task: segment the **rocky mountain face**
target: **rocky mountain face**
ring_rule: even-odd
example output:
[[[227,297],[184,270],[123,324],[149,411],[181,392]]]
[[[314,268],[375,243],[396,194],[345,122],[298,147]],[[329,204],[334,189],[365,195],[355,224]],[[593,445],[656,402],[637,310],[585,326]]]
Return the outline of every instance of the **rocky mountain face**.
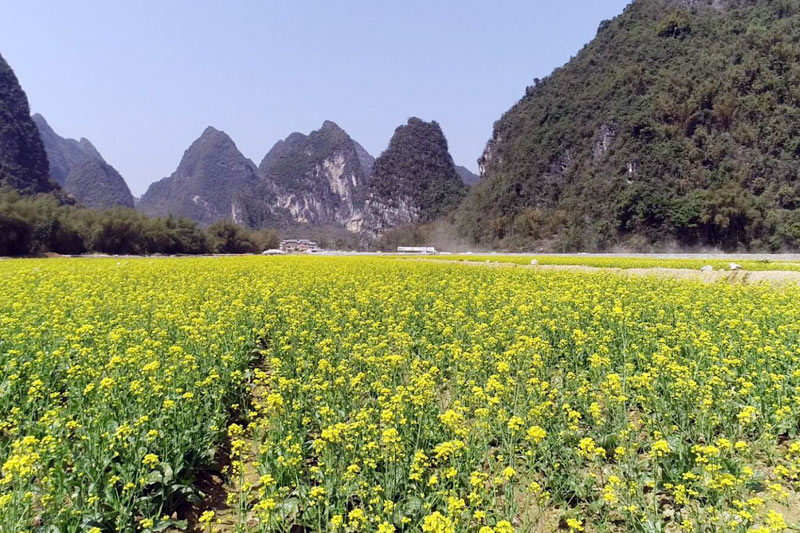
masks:
[[[28,100],[13,71],[4,59],[0,55],[0,187],[11,187],[24,194],[30,194],[56,191],[60,188],[50,177],[48,161],[43,144],[36,126],[31,118]]]
[[[251,202],[248,210],[251,214],[249,220],[251,225],[260,225],[269,220],[316,226],[332,225],[341,226],[355,231],[363,211],[367,186],[374,159],[340,127],[331,121],[326,121],[321,128],[308,134],[293,133],[284,140],[278,141],[263,159],[258,169],[262,181],[255,197],[257,202]]]
[[[180,215],[204,224],[227,218],[252,227],[275,227],[300,233],[313,229],[325,229],[328,234],[341,236],[342,232],[357,235],[360,242],[367,242],[400,225],[429,222],[449,212],[465,194],[466,188],[448,152],[447,143],[439,125],[414,118],[396,130],[388,149],[376,160],[335,123],[327,120],[321,128],[308,134],[293,133],[273,146],[257,168],[240,153],[227,135],[210,127],[187,151],[174,175],[153,184],[137,204],[137,208],[151,215]]]
[[[38,129],[45,148],[50,167],[50,173],[53,179],[61,185],[63,189],[80,203],[88,207],[100,209],[118,206],[134,208],[134,199],[124,179],[112,166],[107,163],[90,141],[84,138],[78,140],[60,137],[40,114],[35,114],[32,118]]]
[[[176,171],[170,176],[152,184],[137,204],[137,209],[152,216],[172,215],[185,217],[203,224],[210,224],[221,219],[229,219],[239,223],[245,222],[244,206],[239,202],[243,192],[253,191],[260,183],[256,166],[248,159],[243,156],[229,136],[224,132],[208,127],[203,133],[186,151]]]
[[[375,160],[369,184],[363,219],[354,228],[372,237],[376,237],[395,227],[413,224],[430,222],[447,214],[461,201],[467,189],[457,171],[448,150],[447,140],[437,122],[425,122],[418,118],[411,118],[406,125],[401,125],[396,129],[388,148]]]
[[[596,38],[565,66],[527,88],[524,97],[498,120],[480,162],[482,178],[455,215],[460,234],[481,244],[512,249],[598,250],[616,246],[639,248],[680,246],[711,246],[726,249],[776,250],[800,248],[800,55],[800,4],[759,0],[634,0],[618,18],[601,23]]]

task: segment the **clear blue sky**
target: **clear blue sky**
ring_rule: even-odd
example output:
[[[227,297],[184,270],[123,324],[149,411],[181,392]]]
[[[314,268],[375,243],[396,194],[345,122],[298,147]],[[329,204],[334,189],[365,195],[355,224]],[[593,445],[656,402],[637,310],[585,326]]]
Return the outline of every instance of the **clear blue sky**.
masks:
[[[141,195],[151,182],[173,173],[185,149],[210,124],[229,133],[243,153],[258,164],[270,146],[293,131],[310,132],[327,119],[334,120],[376,157],[386,146],[395,128],[412,115],[441,123],[456,162],[473,169],[497,118],[522,96],[526,86],[564,63],[594,36],[601,20],[620,14],[629,0],[510,0],[506,1],[438,0],[279,0],[70,0],[21,0],[5,3],[0,20],[0,51],[20,78],[34,111],[42,114],[62,137],[88,137],[105,157],[125,177],[135,195]]]

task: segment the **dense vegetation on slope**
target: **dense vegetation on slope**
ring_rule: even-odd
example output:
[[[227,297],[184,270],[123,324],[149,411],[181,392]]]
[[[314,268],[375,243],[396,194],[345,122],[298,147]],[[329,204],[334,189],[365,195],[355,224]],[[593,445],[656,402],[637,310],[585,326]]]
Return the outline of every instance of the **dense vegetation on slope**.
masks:
[[[369,185],[369,197],[367,201],[366,229],[380,235],[390,228],[412,223],[427,223],[443,216],[454,208],[464,196],[467,189],[457,171],[448,150],[447,141],[437,121],[427,122],[412,116],[406,125],[401,125],[396,129],[387,149],[375,160]]]
[[[84,138],[78,140],[59,137],[40,114],[34,114],[33,119],[40,133],[48,158],[51,176],[71,195],[79,202],[88,207],[103,209],[118,206],[134,208],[134,199],[124,179],[113,167],[106,162],[91,142]]]
[[[47,157],[37,129],[30,116],[28,100],[13,71],[0,55],[0,187],[8,186],[27,194],[58,190],[58,186],[50,177]]]
[[[526,95],[495,124],[494,133],[480,162],[485,176],[455,218],[461,233],[478,242],[512,248],[536,246],[566,249],[603,249],[619,243],[641,247],[676,244],[774,250],[800,247],[800,94],[800,7],[795,1],[672,0],[635,0],[618,18],[601,24],[597,37],[568,64],[526,90]]]
[[[229,136],[209,126],[198,139],[186,151],[176,171],[170,176],[150,185],[136,207],[144,213],[155,216],[182,216],[206,225],[224,219],[230,219],[238,222],[241,210],[233,201],[239,191],[252,190],[258,182],[256,167],[251,161],[243,156]]]

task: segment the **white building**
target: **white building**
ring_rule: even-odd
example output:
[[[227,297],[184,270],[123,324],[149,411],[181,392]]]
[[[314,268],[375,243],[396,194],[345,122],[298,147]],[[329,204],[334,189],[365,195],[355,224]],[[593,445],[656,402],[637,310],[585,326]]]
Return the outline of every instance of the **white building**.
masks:
[[[280,250],[286,253],[296,253],[315,252],[319,250],[319,246],[316,242],[306,239],[287,239],[280,242]]]
[[[437,253],[435,247],[408,247],[402,246],[397,248],[397,253],[407,253],[428,254],[433,254]]]

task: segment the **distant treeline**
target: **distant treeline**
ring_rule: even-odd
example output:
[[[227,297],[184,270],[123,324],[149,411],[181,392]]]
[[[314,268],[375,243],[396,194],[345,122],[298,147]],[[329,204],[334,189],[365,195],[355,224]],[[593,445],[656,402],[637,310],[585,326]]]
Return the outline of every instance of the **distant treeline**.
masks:
[[[219,253],[256,253],[279,246],[279,237],[275,231],[268,229],[253,230],[241,227],[229,221],[221,221],[204,228],[185,218],[150,218],[132,209],[118,208],[100,211],[64,204],[52,195],[21,196],[14,190],[0,188],[0,256],[14,256],[35,255],[50,252],[62,254],[100,253],[115,254],[196,254]]]

